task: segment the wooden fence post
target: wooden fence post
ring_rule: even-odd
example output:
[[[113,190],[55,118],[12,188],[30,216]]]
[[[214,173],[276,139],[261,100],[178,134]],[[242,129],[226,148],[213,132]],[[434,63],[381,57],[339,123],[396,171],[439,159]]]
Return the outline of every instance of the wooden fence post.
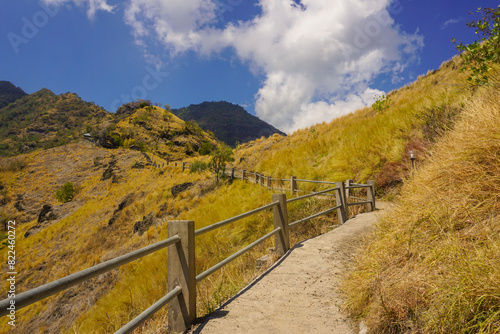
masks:
[[[185,168],[185,162],[182,162],[182,167],[181,171],[184,172]]]
[[[336,188],[337,188],[336,193],[336,204],[341,207],[339,207],[337,211],[337,215],[339,220],[339,224],[343,224],[347,221],[346,212],[345,191],[345,187],[343,182],[342,181],[334,183]]]
[[[354,194],[354,191],[351,192],[351,189],[347,188],[348,187],[352,186],[353,182],[354,184],[353,180],[349,179],[347,179],[345,185],[346,186],[345,193],[345,198],[346,212],[346,216],[349,217],[350,217],[350,212],[349,205],[348,205],[350,202],[351,193]]]
[[[278,206],[274,206],[273,208],[274,228],[281,227],[281,232],[275,235],[275,245],[276,253],[280,256],[284,255],[288,251],[290,247],[289,234],[288,215],[286,199],[286,194],[272,194],[272,201],[274,202],[278,201],[280,202]]]
[[[177,333],[186,331],[194,321],[196,317],[196,283],[195,260],[195,246],[194,221],[168,221],[167,230],[169,238],[177,235],[182,239],[174,245],[168,246],[168,287],[169,291],[179,285],[182,289],[182,293],[169,303],[168,314],[168,321],[171,331]]]
[[[233,168],[231,168],[231,180],[233,180],[235,176],[235,169]]]
[[[272,177],[268,176],[267,181],[267,186],[271,191],[272,189],[272,187],[271,178]]]
[[[294,191],[297,190],[296,183],[296,178],[295,176],[291,176],[291,180],[290,181],[291,185],[291,189],[292,195],[296,192]]]
[[[256,171],[255,174],[255,184],[258,184],[259,175]]]
[[[351,193],[350,189],[346,188],[346,203],[349,203]],[[346,187],[350,187],[354,183],[353,180],[349,179],[347,180],[346,181]]]
[[[367,205],[367,210],[372,211],[373,211],[376,209],[375,202],[375,181],[371,180],[369,180],[368,179],[367,184],[371,187],[367,188],[367,200],[372,202]]]
[[[242,180],[245,181],[245,175],[246,171],[244,170],[242,170]]]

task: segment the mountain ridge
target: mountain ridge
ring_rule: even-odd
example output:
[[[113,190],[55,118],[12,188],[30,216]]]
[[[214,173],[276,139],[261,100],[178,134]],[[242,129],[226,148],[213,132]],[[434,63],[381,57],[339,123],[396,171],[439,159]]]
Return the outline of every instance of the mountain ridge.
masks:
[[[20,87],[16,87],[15,85],[8,81],[0,81],[0,109],[17,100],[27,95],[27,93],[23,91]]]
[[[240,143],[248,142],[263,137],[268,137],[276,133],[286,136],[286,134],[278,129],[246,111],[243,107],[226,101],[210,102],[206,101],[199,104],[192,104],[187,107],[176,109],[171,109],[173,113],[186,121],[194,120],[203,130],[213,132],[218,139],[233,147]]]

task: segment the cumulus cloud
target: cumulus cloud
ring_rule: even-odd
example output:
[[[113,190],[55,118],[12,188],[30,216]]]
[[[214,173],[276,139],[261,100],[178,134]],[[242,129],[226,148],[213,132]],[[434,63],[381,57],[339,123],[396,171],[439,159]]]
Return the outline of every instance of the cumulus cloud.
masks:
[[[221,19],[228,6],[237,6],[242,0],[128,0],[125,11],[125,22],[131,27],[137,42],[145,46],[152,42],[160,42],[175,56],[190,50],[206,56],[230,47],[244,64],[248,64],[252,70],[265,77],[256,95],[255,109],[258,116],[284,131],[290,132],[317,122],[326,121],[372,103],[374,95],[382,93],[369,88],[370,82],[381,73],[391,74],[394,80],[400,80],[401,74],[410,63],[418,60],[418,51],[423,47],[423,38],[418,32],[410,33],[400,31],[392,17],[404,9],[398,0],[253,0],[260,8],[260,13],[250,20],[222,23]],[[86,5],[95,10],[112,10],[104,0],[72,0]],[[66,0],[44,0],[63,3]],[[159,60],[146,51],[149,57]]]
[[[58,6],[66,4],[73,3],[81,7],[85,7],[87,10],[87,16],[91,19],[93,19],[97,11],[113,12],[115,7],[108,4],[106,0],[41,0],[48,5],[54,5]]]

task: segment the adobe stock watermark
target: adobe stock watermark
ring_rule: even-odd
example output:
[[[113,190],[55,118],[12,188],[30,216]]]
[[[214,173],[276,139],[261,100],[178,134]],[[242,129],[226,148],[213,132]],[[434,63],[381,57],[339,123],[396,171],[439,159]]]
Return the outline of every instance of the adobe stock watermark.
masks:
[[[20,34],[14,32],[10,32],[6,35],[15,53],[18,54],[20,50],[19,47],[22,44],[28,44],[30,40],[36,37],[39,32],[39,30],[48,24],[50,18],[53,18],[59,11],[59,6],[52,6],[50,7],[41,1],[37,3],[41,9],[33,14],[34,15],[30,19],[24,16],[21,19],[22,24],[20,30]]]
[[[148,91],[152,91],[158,88],[159,85],[169,76],[169,72],[163,72],[159,70],[155,70],[148,66],[147,65],[146,70],[147,74],[143,77],[141,85],[137,85],[132,88],[129,94],[121,94],[120,99],[115,99],[111,104],[110,112],[116,111],[118,107],[122,105],[131,101],[142,100],[146,100],[148,96]]]
[[[354,41],[354,47],[348,50],[344,50],[344,55],[347,59],[354,54],[359,54],[364,49],[369,46],[373,39],[381,34],[383,27],[387,27],[391,25],[393,21],[390,14],[396,15],[401,13],[404,8],[399,0],[391,1],[390,5],[386,11],[381,11],[374,15],[364,24],[362,28],[358,27],[354,29],[355,33],[353,43]]]

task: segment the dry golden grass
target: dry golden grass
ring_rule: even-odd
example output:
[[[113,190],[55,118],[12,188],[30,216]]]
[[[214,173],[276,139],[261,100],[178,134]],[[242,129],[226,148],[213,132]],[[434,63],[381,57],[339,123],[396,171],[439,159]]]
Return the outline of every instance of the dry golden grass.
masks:
[[[417,153],[420,163],[425,160],[427,148],[431,145],[424,135],[424,120],[422,115],[426,110],[440,107],[462,109],[464,103],[470,96],[470,92],[465,88],[466,74],[458,73],[456,63],[460,59],[454,59],[442,65],[441,69],[430,73],[412,84],[389,94],[392,102],[388,110],[377,113],[371,108],[365,108],[336,119],[329,123],[318,124],[298,131],[287,137],[273,136],[267,139],[261,139],[241,145],[236,153],[236,165],[247,170],[256,170],[264,174],[282,178],[289,178],[291,174],[303,179],[336,181],[350,179],[361,182],[371,179],[376,180],[379,186],[388,187],[403,180],[409,173],[411,164],[407,154],[411,148]]]
[[[27,157],[28,168],[0,175],[0,179],[10,191],[38,193],[56,205],[52,194],[57,187],[68,180],[67,170],[55,168],[64,160],[73,165],[71,173],[80,178],[79,191],[73,202],[75,208],[66,217],[35,235],[18,241],[19,252],[24,255],[19,259],[19,290],[23,291],[166,238],[166,221],[170,219],[194,220],[199,228],[256,208],[271,202],[271,192],[265,188],[238,181],[229,186],[215,187],[211,173],[193,174],[169,167],[162,170],[150,168],[139,170],[130,168],[132,162],[142,156],[139,152],[120,149],[114,151],[96,150],[92,158],[70,145],[56,150],[59,155],[49,156],[43,151]],[[443,64],[443,69],[419,79],[416,83],[391,94],[392,106],[382,113],[375,113],[369,107],[346,116],[299,131],[288,137],[274,136],[241,145],[236,154],[236,165],[280,178],[289,178],[292,174],[303,179],[339,181],[351,178],[359,182],[380,177],[404,179],[409,173],[407,151],[412,148],[423,154],[426,146],[421,115],[424,110],[438,106],[460,109],[471,94],[457,86],[464,82],[465,74],[456,74],[454,62]],[[18,314],[24,318],[20,331],[36,328],[41,332],[112,333],[166,293],[166,251],[161,251],[116,270],[109,275],[98,278],[22,310]],[[197,238],[197,269],[199,273],[272,229],[272,218],[270,210]],[[198,284],[198,313],[202,315],[212,310],[237,291],[256,274],[255,260],[266,253],[273,241],[269,241]],[[336,219],[334,214],[292,228],[292,243],[327,231]],[[296,202],[289,206],[291,220],[301,218],[332,204],[330,198]],[[133,224],[152,211],[161,221],[140,237],[132,232]],[[112,154],[116,156],[120,170],[119,182],[101,179],[104,167],[94,167],[94,163],[110,164]],[[144,333],[157,332],[164,327],[167,311],[163,310],[141,328]],[[120,212],[110,227],[108,222],[121,201],[131,193],[135,201]],[[192,187],[175,197],[170,192],[171,187],[184,182],[195,182]],[[141,116],[156,120],[164,117],[164,112],[154,108]],[[20,236],[37,222],[31,221],[22,225],[18,232]],[[188,161],[200,158],[186,158],[185,153],[176,151],[170,156]],[[130,128],[130,120],[124,119],[116,127],[125,131]],[[177,120],[171,116],[169,120],[172,131],[177,129]],[[299,184],[301,190],[313,190],[316,186]],[[162,163],[163,159],[151,153],[152,160]],[[158,122],[151,122],[154,131],[158,131]],[[96,170],[87,173],[82,167]],[[419,277],[409,273],[405,278]],[[1,327],[0,332],[6,332],[9,328]]]
[[[492,90],[484,90],[479,92],[466,104],[466,109],[453,132],[449,133],[436,147],[426,166],[419,169],[403,188],[401,199],[394,211],[385,218],[379,226],[372,241],[366,246],[355,270],[346,281],[346,289],[349,295],[348,309],[357,317],[364,317],[372,331],[378,333],[498,333],[500,329],[500,222],[498,214],[500,207],[500,94]]]

